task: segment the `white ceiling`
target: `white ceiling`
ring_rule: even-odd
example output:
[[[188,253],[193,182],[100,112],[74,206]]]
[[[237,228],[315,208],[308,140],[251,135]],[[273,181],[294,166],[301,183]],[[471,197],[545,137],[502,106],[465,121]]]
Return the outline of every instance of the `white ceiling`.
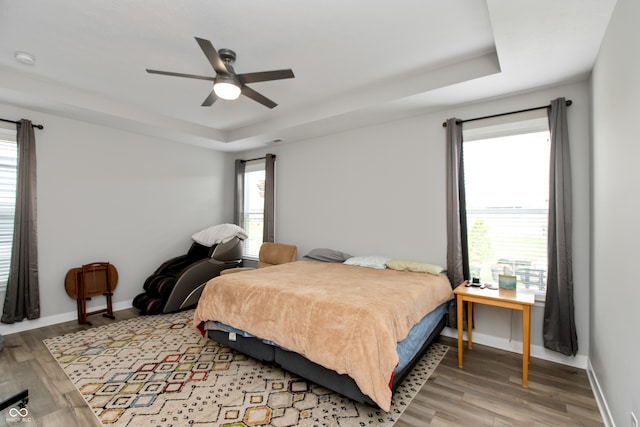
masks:
[[[194,0],[55,0],[0,0],[0,102],[7,104],[226,151],[239,151],[262,146],[276,139],[292,141],[497,96],[585,78],[591,70],[616,0],[404,0],[400,1],[340,0],[256,0],[234,1]],[[199,106],[211,90],[211,82],[148,74],[147,68],[210,76],[216,76],[193,37],[209,39],[217,49],[228,48],[237,52],[236,73],[292,68],[296,78],[248,85],[280,105],[270,110],[244,96],[235,101],[218,100],[212,107]],[[37,58],[34,66],[16,62],[15,51],[26,51]]]

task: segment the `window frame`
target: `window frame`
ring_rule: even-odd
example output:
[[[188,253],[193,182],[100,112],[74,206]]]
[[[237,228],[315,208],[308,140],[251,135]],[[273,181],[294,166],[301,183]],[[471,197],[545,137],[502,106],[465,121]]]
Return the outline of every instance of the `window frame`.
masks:
[[[0,212],[7,211],[4,215],[0,215],[0,239],[4,240],[0,245],[0,292],[5,292],[10,271],[13,234],[15,218],[15,210],[17,179],[18,160],[17,139],[17,128],[15,124],[0,122],[0,153],[6,150],[11,152],[12,156],[7,156],[6,159],[12,159],[4,163],[0,163],[0,205]],[[6,158],[0,155],[0,162]],[[7,216],[3,221],[2,216]],[[8,176],[13,173],[13,177]],[[8,203],[12,199],[13,203]]]
[[[465,154],[465,144],[478,142],[497,138],[524,135],[539,132],[546,132],[550,159],[550,136],[547,110],[531,110],[523,112],[480,119],[469,123],[465,122],[463,129],[462,147],[463,155],[463,172],[466,176],[465,164],[469,163],[469,158]],[[518,260],[513,260],[512,274],[516,275],[519,270],[522,276],[529,271],[534,274],[544,274],[538,278],[538,285],[532,285],[534,276],[529,275],[529,284],[517,283],[518,288],[530,288],[534,286],[540,286],[544,289],[535,289],[536,301],[544,301],[546,296],[548,263],[547,259],[548,253],[548,181],[546,181],[546,208],[538,209],[537,214],[544,210],[544,219],[540,221],[545,229],[544,258],[544,266],[529,266],[528,271],[526,266],[522,266],[518,269],[516,265]],[[477,236],[472,236],[472,230],[473,224],[469,222],[469,212],[476,210],[474,206],[470,206],[466,200],[465,213],[467,224],[467,249],[469,253],[469,263],[470,275],[475,275],[471,263],[471,238],[477,239]],[[491,275],[492,280],[484,282],[497,284],[492,270]],[[513,212],[525,213],[526,209],[517,210],[513,208]],[[465,177],[465,200],[467,197],[467,186]],[[548,178],[549,171],[548,166],[545,172]],[[496,254],[495,259],[501,259],[500,255]],[[528,213],[536,213],[532,210]],[[490,211],[487,206],[486,211]]]
[[[243,209],[242,228],[246,231],[249,236],[244,242],[243,247],[243,258],[257,261],[259,257],[259,248],[263,242],[264,218],[264,192],[262,196],[262,206],[260,214],[256,209],[249,209],[246,202],[250,202],[251,192],[248,191],[249,187],[258,183],[252,182],[248,179],[248,174],[259,172],[264,173],[263,186],[266,179],[266,158],[250,160],[245,162],[245,166],[243,184]],[[259,231],[259,239],[255,238],[258,234],[253,228],[249,219],[247,218],[251,215],[261,215],[262,226]],[[249,252],[249,248],[254,248],[256,253]]]

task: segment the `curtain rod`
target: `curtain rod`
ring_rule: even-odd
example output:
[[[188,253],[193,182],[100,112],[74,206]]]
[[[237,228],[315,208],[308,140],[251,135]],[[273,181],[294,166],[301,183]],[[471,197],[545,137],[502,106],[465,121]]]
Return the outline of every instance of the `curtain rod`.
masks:
[[[0,121],[11,123],[18,125],[20,125],[20,122],[11,120],[5,119],[0,118]],[[44,128],[43,125],[37,124],[32,124],[32,127],[35,128],[42,129]]]
[[[497,114],[474,118],[465,120],[461,120],[460,123],[462,123],[474,121],[491,118],[514,114],[543,109],[549,108],[549,105],[543,106],[526,109],[515,111]],[[566,106],[572,106],[572,100],[566,100]],[[447,123],[443,121],[442,126],[447,128]]]
[[[267,158],[265,155],[264,157],[260,157],[246,160],[241,160],[241,162],[248,162],[258,160],[262,160]],[[273,155],[272,155],[274,159],[277,156]]]

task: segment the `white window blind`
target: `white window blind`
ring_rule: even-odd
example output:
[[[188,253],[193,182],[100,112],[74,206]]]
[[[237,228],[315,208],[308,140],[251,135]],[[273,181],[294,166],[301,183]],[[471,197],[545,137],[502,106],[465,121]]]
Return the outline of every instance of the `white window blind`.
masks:
[[[244,241],[243,250],[243,256],[257,259],[259,254],[260,247],[263,242],[264,216],[264,193],[266,165],[264,159],[247,161],[245,165],[244,190],[244,228],[249,237]]]
[[[17,160],[17,153],[16,134],[15,127],[12,129],[6,129],[4,122],[0,128],[0,290],[4,290],[7,282],[10,266],[15,208],[16,188]]]
[[[482,282],[497,283],[499,274],[516,275],[518,286],[535,289],[540,298],[546,291],[547,256],[547,244],[550,142],[546,110],[539,110],[465,124],[463,131],[463,151],[469,257],[471,276],[480,277]]]

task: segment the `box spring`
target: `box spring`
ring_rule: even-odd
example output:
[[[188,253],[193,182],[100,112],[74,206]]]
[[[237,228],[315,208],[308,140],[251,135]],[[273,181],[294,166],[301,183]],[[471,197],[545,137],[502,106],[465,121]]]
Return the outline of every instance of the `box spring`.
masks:
[[[207,331],[207,336],[217,342],[258,360],[269,363],[273,363],[292,373],[326,388],[341,394],[361,403],[377,406],[370,398],[362,393],[353,379],[345,374],[339,374],[315,363],[301,355],[267,343],[257,337],[245,337],[236,333],[234,341],[230,340],[230,333],[224,331],[211,329]],[[405,367],[394,375],[392,390],[395,391],[429,347],[439,336],[445,325],[445,318],[442,317],[417,353]]]

